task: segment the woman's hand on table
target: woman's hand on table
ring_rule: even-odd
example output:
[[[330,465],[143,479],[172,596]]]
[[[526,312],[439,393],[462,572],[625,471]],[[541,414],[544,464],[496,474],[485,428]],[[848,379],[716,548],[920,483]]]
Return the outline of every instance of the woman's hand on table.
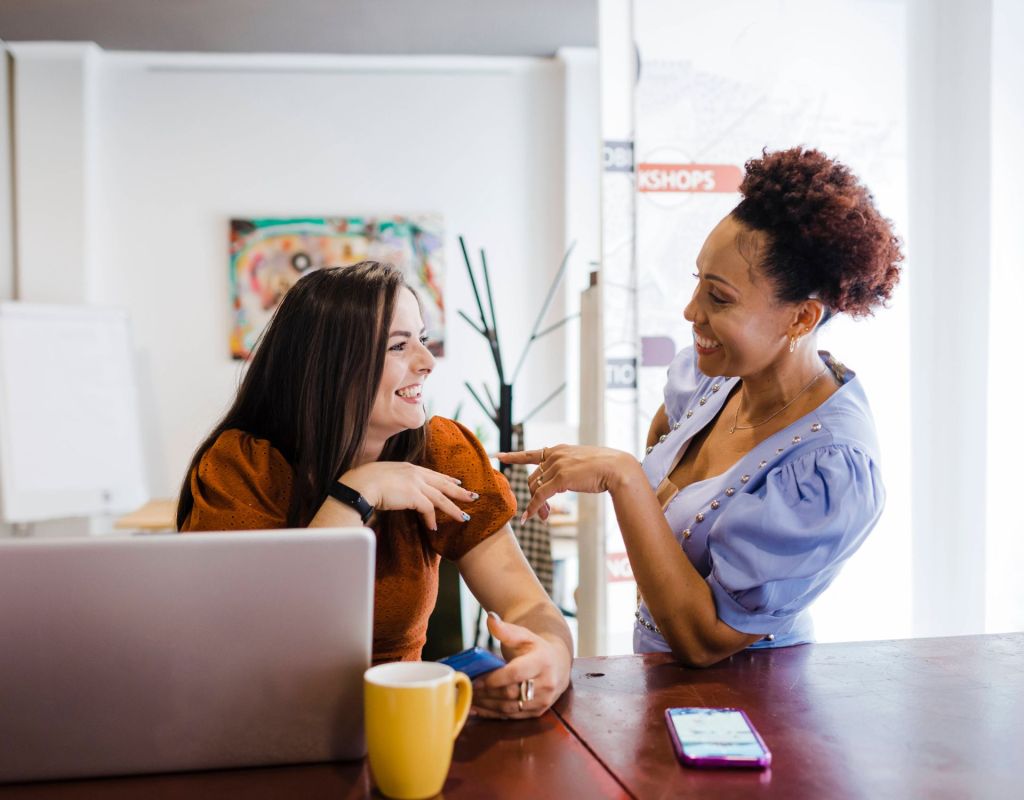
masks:
[[[590,493],[614,491],[626,474],[639,467],[639,462],[628,453],[610,448],[562,444],[551,447],[519,452],[497,453],[498,459],[504,463],[537,465],[536,469],[527,477],[532,496],[530,503],[520,519],[524,522],[535,514],[547,519],[547,500],[555,494],[567,491]]]
[[[473,705],[475,713],[481,717],[503,719],[523,719],[541,716],[568,687],[571,675],[571,659],[563,646],[557,645],[522,626],[503,621],[495,612],[489,612],[487,622],[490,633],[502,644],[502,651],[508,663],[504,666],[476,679],[473,685]],[[532,680],[532,696],[528,690]]]
[[[436,509],[441,511],[461,523],[469,519],[454,501],[471,502],[478,499],[479,495],[461,486],[461,481],[448,475],[406,462],[371,462],[348,471],[341,476],[340,482],[357,491],[377,510],[415,510],[422,516],[430,530],[437,530]]]

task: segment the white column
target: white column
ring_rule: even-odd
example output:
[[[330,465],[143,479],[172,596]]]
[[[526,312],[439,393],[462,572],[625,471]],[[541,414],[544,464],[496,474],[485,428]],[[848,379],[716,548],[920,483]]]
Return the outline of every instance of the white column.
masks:
[[[912,0],[910,5],[908,95],[910,207],[907,269],[911,273],[913,454],[913,631],[919,635],[946,635],[981,632],[984,626],[986,498],[986,405],[990,246],[990,74],[991,0]]]
[[[638,450],[636,370],[638,357],[634,252],[635,238],[633,148],[634,131],[633,94],[636,77],[636,52],[633,37],[633,3],[629,0],[600,0],[599,5],[599,58],[604,171],[601,184],[601,264],[598,288],[601,307],[604,376],[601,399],[603,418],[600,444],[636,454]],[[592,549],[594,580],[603,590],[603,608],[597,615],[605,620],[594,641],[595,654],[631,653],[633,618],[636,602],[635,584],[629,578],[625,549],[609,497],[604,496],[603,529],[595,532],[597,542]],[[613,560],[621,580],[609,581],[609,559]],[[581,608],[581,655],[583,651],[584,620]],[[581,544],[581,573],[584,569]]]
[[[596,48],[561,48],[556,55],[564,66],[565,93],[564,139],[565,147],[565,248],[575,243],[564,280],[564,316],[580,313],[580,295],[589,286],[589,274],[600,258],[600,217],[601,151],[598,55]],[[567,363],[567,389],[565,395],[566,422],[571,426],[579,425],[580,377],[575,361],[580,349],[580,327],[578,323],[569,323],[565,328]],[[549,317],[555,322],[556,313]]]
[[[17,298],[37,302],[83,302],[89,300],[92,194],[94,135],[93,124],[96,75],[101,51],[92,43],[22,43],[9,45],[14,59],[14,164],[17,244]]]
[[[10,140],[11,127],[9,86],[11,65],[9,55],[3,42],[0,40],[0,300],[10,300],[14,295],[14,254],[13,195]]]
[[[577,652],[581,656],[603,655],[606,651],[607,607],[605,520],[607,503],[604,495],[580,494],[578,499],[577,543],[578,547],[579,581],[576,598],[578,630]],[[581,444],[600,445],[604,440],[605,423],[603,389],[605,380],[603,322],[600,285],[592,285],[580,297],[580,396],[582,400],[580,408],[579,440]]]
[[[986,575],[986,631],[993,632],[1024,630],[1024,582],[1020,577],[1020,566],[1024,561],[1024,524],[1021,520],[1018,501],[1019,461],[1024,445],[1024,433],[1020,425],[1020,399],[1024,391],[1024,381],[1019,366],[1021,299],[1024,295],[1024,200],[1020,187],[1024,181],[1024,67],[1024,50],[1019,46],[1024,29],[1024,4],[1017,0],[994,0],[992,24],[992,243],[988,362],[988,425]]]

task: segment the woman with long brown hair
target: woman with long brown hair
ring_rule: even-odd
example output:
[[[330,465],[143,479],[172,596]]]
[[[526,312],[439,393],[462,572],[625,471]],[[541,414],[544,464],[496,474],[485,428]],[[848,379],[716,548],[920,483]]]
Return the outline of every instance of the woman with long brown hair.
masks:
[[[373,648],[373,662],[419,659],[437,592],[439,558],[452,559],[481,605],[490,610],[488,625],[510,663],[477,681],[473,703],[484,716],[529,717],[543,713],[568,686],[573,644],[566,623],[532,573],[507,523],[516,508],[507,480],[494,469],[478,440],[460,424],[437,416],[426,421],[421,391],[436,362],[426,346],[419,302],[396,268],[373,261],[348,267],[318,270],[302,278],[285,296],[252,357],[234,403],[193,456],[180,493],[176,524],[182,532],[369,525],[377,535]]]

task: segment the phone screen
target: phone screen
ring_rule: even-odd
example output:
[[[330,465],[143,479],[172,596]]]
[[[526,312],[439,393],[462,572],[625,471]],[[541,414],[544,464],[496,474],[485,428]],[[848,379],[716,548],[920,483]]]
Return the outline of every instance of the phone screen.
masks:
[[[751,727],[746,718],[738,709],[696,708],[675,708],[669,710],[669,717],[684,755],[690,759],[698,760],[709,759],[764,764],[770,756]]]

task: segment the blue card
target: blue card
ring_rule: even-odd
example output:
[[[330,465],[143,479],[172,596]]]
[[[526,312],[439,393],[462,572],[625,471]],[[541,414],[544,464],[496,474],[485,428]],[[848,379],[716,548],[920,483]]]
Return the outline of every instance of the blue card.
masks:
[[[438,662],[447,665],[458,671],[462,672],[472,679],[504,666],[506,662],[501,658],[486,650],[478,647],[474,647],[441,659]]]

